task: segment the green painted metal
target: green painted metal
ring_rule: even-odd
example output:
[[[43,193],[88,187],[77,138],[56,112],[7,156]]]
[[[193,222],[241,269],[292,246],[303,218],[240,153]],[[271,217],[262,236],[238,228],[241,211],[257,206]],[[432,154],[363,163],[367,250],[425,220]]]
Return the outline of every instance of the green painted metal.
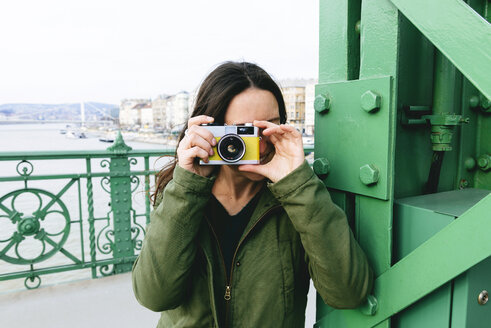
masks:
[[[482,240],[486,240],[491,227],[489,216],[491,212],[491,195],[488,195],[461,216],[423,244],[376,279],[374,290],[374,294],[379,303],[379,308],[376,314],[372,316],[366,316],[359,310],[337,310],[330,313],[316,324],[320,327],[373,327],[402,310],[421,298],[490,256],[491,256],[491,243],[482,243]],[[468,249],[475,250],[469,254]]]
[[[316,85],[316,93],[321,94],[327,93],[332,97],[331,110],[326,114],[316,114],[316,132],[315,157],[326,157],[331,165],[331,172],[326,184],[329,188],[346,191],[383,199],[389,199],[389,178],[391,171],[387,164],[391,155],[387,150],[391,142],[389,130],[390,122],[391,92],[392,81],[390,77],[322,84]],[[375,113],[371,114],[362,109],[362,96],[368,91],[379,94],[381,99],[379,110]],[[365,165],[370,165],[379,171],[379,177],[376,183],[363,183]]]
[[[491,269],[491,257],[490,257],[460,276],[455,280],[453,288],[454,292],[452,303],[451,327],[455,328],[478,327],[484,326],[491,321],[491,312],[489,309],[489,302],[483,305],[479,304],[477,300],[480,293],[484,290],[489,289]]]
[[[355,29],[356,23],[360,18],[360,12],[361,0],[329,0],[325,1],[320,1],[319,54],[319,82],[322,83],[355,79],[358,77],[359,63],[359,35]]]
[[[418,196],[398,200],[395,207],[394,238],[394,254],[396,262],[403,258],[435,234],[453,221],[467,210],[489,194],[489,191],[476,189],[465,189],[434,194],[426,196]],[[393,317],[392,326],[399,328],[417,328],[422,326],[441,327],[454,327],[451,316],[453,306],[460,311],[476,300],[468,304],[468,297],[462,297],[458,295],[453,295],[452,291],[462,278],[472,271],[481,273],[484,269],[487,275],[491,275],[491,270],[487,270],[480,264],[471,269],[453,282],[444,285]],[[483,288],[488,284],[474,279],[477,284]],[[491,311],[487,311],[488,319],[491,319]],[[468,324],[461,327],[467,326],[472,327],[476,325]],[[454,306],[452,303],[460,304]]]
[[[400,213],[393,208],[399,198],[424,194],[428,179],[434,151],[446,151],[437,180],[437,196],[446,197],[445,191],[464,189],[468,196],[478,188],[491,190],[491,176],[487,161],[491,153],[491,122],[489,98],[484,90],[491,90],[489,41],[484,47],[481,40],[490,39],[489,24],[483,18],[489,20],[490,2],[485,0],[412,1],[392,0],[334,1],[320,0],[319,84],[316,88],[317,99],[329,99],[329,110],[316,110],[315,158],[329,160],[331,170],[324,180],[338,206],[352,213],[348,219],[377,276],[375,294],[378,310],[373,316],[361,314],[372,312],[375,302],[369,302],[357,310],[335,311],[317,299],[317,327],[399,327],[403,314],[405,323],[412,322],[421,326],[449,326],[456,314],[465,312],[452,289],[460,278],[450,282],[440,279],[454,269],[444,266],[440,273],[429,279],[415,277],[414,284],[423,286],[416,297],[409,288],[395,288],[391,281],[406,281],[417,269],[408,258],[399,254],[400,241],[393,230],[393,220],[399,224]],[[421,260],[444,252],[431,242],[432,247],[415,249]],[[413,235],[429,237],[436,233],[432,240],[438,240],[444,231],[437,232],[428,223]],[[462,256],[455,265],[460,265],[462,276],[481,270],[479,265],[467,265]],[[390,91],[379,93],[372,81],[390,77]],[[462,252],[475,253],[475,246],[461,242]],[[376,117],[383,113],[387,115],[383,121],[364,129]],[[359,40],[353,37],[351,23],[356,17]],[[355,169],[348,165],[359,159],[367,160]],[[446,199],[447,205],[462,205],[459,199]],[[392,306],[394,298],[398,302],[404,298],[405,306]],[[470,219],[460,229],[474,229]],[[372,140],[377,140],[378,149],[367,148]],[[440,305],[439,310],[430,310],[429,303]],[[443,314],[437,319],[430,319],[434,311]],[[368,81],[362,93],[356,86]],[[424,212],[424,203],[413,205]],[[421,198],[436,201],[433,194]],[[353,46],[359,47],[359,52],[348,51]],[[405,270],[397,270],[405,262]],[[344,97],[352,99],[343,103]]]
[[[488,79],[491,74],[491,26],[486,20],[463,1],[451,0],[438,0],[433,1],[419,0],[408,1],[400,0],[390,0],[458,69],[478,89],[489,99],[491,99],[491,84]]]
[[[141,247],[144,230],[143,225],[136,220],[140,217],[145,217],[144,224],[149,222],[151,205],[148,196],[150,177],[155,171],[150,170],[150,157],[174,154],[175,150],[152,150],[148,151],[134,150],[126,146],[120,134],[114,144],[105,151],[85,151],[14,153],[0,153],[0,161],[12,161],[17,175],[0,177],[0,182],[21,183],[21,187],[0,196],[0,219],[5,227],[11,224],[13,228],[11,235],[0,240],[0,260],[14,265],[10,273],[0,273],[0,281],[21,278],[25,278],[24,284],[29,290],[41,286],[41,275],[52,274],[68,271],[90,268],[93,278],[111,274],[129,271],[138,251]],[[86,171],[67,174],[35,175],[33,160],[47,160],[56,166],[56,160],[73,159],[85,160]],[[96,217],[95,193],[102,190],[110,194],[111,210],[104,217]],[[137,213],[132,206],[132,195],[140,184],[141,176],[145,179],[146,200],[144,213]],[[78,219],[76,212],[70,213],[63,199],[67,192],[76,192],[78,200]],[[35,256],[27,256],[19,251],[24,242],[38,240],[39,250]],[[66,249],[66,243],[74,226],[78,225],[80,249]],[[30,187],[31,182],[44,181],[67,181],[54,193],[47,184],[43,189]],[[28,196],[38,201],[37,209],[31,213],[19,199]],[[51,232],[52,226],[47,228],[46,224],[54,215],[63,218],[63,226]],[[46,266],[46,260],[56,255],[63,255],[66,260],[64,265]],[[82,192],[80,182],[86,179],[86,215],[83,210]],[[139,157],[144,160],[145,170],[131,170],[130,166],[135,165]],[[93,173],[92,161],[99,159],[101,168],[108,171]],[[88,250],[85,248],[87,244],[83,232],[86,225],[88,229]],[[29,265],[29,270],[18,271],[14,268]],[[100,182],[100,189],[93,184]],[[84,257],[87,250],[90,258]]]

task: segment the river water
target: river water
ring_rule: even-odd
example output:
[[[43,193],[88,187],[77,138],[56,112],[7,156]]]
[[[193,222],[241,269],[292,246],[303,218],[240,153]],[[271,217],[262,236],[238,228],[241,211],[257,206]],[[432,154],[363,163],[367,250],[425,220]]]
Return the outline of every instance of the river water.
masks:
[[[99,150],[105,150],[110,144],[101,142],[95,137],[84,139],[70,139],[60,133],[60,129],[65,129],[65,124],[32,124],[0,125],[0,152],[20,151],[28,154],[33,151]],[[79,203],[79,187],[77,183],[70,187],[60,199],[70,213],[70,232],[63,248],[80,259],[84,255],[86,260],[90,259],[87,206],[86,179],[80,179],[81,202]],[[39,202],[46,203],[51,199],[47,196],[40,199],[29,193],[22,194],[12,204],[12,197],[6,197],[7,193],[24,188],[24,182],[0,182],[0,201],[10,208],[15,205],[17,211],[22,212],[24,216],[31,214],[39,208]],[[31,160],[33,167],[32,175],[42,175],[86,173],[85,159],[66,159],[64,160]],[[109,195],[101,188],[101,179],[93,178],[95,218],[104,218],[110,216]],[[92,273],[87,269],[40,276],[43,286],[90,278]],[[20,243],[17,252],[25,259],[37,258],[42,252],[42,243],[31,237]],[[41,224],[44,229],[54,235],[62,231],[68,224],[60,213],[51,213]],[[44,190],[55,195],[67,184],[69,180],[53,180],[29,181],[28,187]],[[8,243],[1,241],[9,238],[17,230],[17,226],[11,223],[0,209],[0,252]],[[132,205],[137,214],[143,214],[145,209],[143,177],[140,177],[140,183],[132,197]],[[33,266],[36,268],[72,264],[73,262],[61,253],[57,253],[48,259]],[[315,291],[312,284],[307,300],[306,327],[311,327],[315,321]],[[24,278],[11,280],[0,281],[0,293],[25,290]],[[16,169],[19,161],[0,161],[0,177],[18,176]],[[29,270],[29,265],[16,265],[0,260],[0,274]],[[126,141],[128,145],[134,149],[165,149],[163,145]],[[107,172],[107,168],[101,166],[102,159],[93,159],[91,163],[93,172]],[[166,159],[150,158],[150,169],[159,170],[165,163]],[[108,224],[107,219],[96,222],[96,235]],[[144,170],[143,158],[138,158],[136,165],[132,166],[132,170]],[[137,222],[145,227],[145,217],[137,217]],[[97,259],[109,258],[110,255],[105,255],[98,252]],[[15,250],[11,249],[6,255],[16,258]],[[63,234],[51,238],[56,242],[60,242]],[[104,234],[101,234],[101,245],[104,244]],[[56,205],[52,208],[60,210],[60,206]],[[85,241],[82,251],[81,240]]]

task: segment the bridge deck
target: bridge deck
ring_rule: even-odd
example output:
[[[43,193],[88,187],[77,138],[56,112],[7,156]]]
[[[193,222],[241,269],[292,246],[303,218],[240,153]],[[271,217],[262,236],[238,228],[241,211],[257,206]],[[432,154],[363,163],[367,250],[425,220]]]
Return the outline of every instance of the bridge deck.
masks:
[[[103,278],[86,280],[46,287],[35,290],[28,290],[0,295],[0,328],[30,328],[34,326],[44,328],[75,328],[98,327],[104,328],[137,327],[156,327],[160,315],[144,308],[138,304],[133,295],[131,284],[131,275],[127,273]],[[306,327],[312,327],[315,321],[315,292],[311,284],[307,309]]]
[[[73,283],[51,286],[34,290],[29,290],[0,295],[0,327],[7,328],[28,328],[32,327],[61,328],[69,327],[73,328],[98,327],[104,328],[115,327],[156,327],[160,315],[144,308],[138,304],[132,293],[130,274],[121,274],[99,279],[78,281]]]

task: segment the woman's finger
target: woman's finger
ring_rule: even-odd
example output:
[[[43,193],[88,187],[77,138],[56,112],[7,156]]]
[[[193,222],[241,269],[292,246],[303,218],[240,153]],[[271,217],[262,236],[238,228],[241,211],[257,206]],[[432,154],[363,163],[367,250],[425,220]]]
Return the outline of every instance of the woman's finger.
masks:
[[[278,125],[268,121],[262,121],[254,120],[253,123],[254,126],[258,127],[263,129],[273,127]]]
[[[200,135],[196,133],[189,133],[181,142],[181,143],[184,149],[188,149],[196,146],[206,151],[210,156],[213,155],[213,151],[212,146],[209,141],[204,138]]]
[[[184,150],[183,153],[184,157],[191,161],[190,163],[194,162],[194,158],[199,158],[206,162],[208,162],[208,158],[209,156],[208,152],[201,148],[197,146]]]
[[[193,138],[195,134],[196,135],[207,141],[211,146],[215,146],[217,142],[213,134],[209,130],[202,126],[196,125],[192,125],[188,130],[186,137]]]
[[[191,117],[188,121],[188,130],[191,126],[195,125],[199,125],[203,124],[212,123],[214,120],[214,118],[209,116],[203,115],[198,115],[200,116]]]

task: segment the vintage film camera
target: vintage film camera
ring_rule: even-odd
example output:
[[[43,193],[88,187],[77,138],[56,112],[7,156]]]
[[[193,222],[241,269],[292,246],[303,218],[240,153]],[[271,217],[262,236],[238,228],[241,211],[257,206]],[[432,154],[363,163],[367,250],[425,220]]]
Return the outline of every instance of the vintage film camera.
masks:
[[[243,125],[225,125],[203,124],[202,126],[209,130],[215,137],[217,141],[217,145],[213,147],[214,155],[209,157],[209,161],[207,164],[200,159],[200,165],[230,165],[253,164],[259,164],[260,162],[259,139],[259,129],[250,123],[247,123]]]

